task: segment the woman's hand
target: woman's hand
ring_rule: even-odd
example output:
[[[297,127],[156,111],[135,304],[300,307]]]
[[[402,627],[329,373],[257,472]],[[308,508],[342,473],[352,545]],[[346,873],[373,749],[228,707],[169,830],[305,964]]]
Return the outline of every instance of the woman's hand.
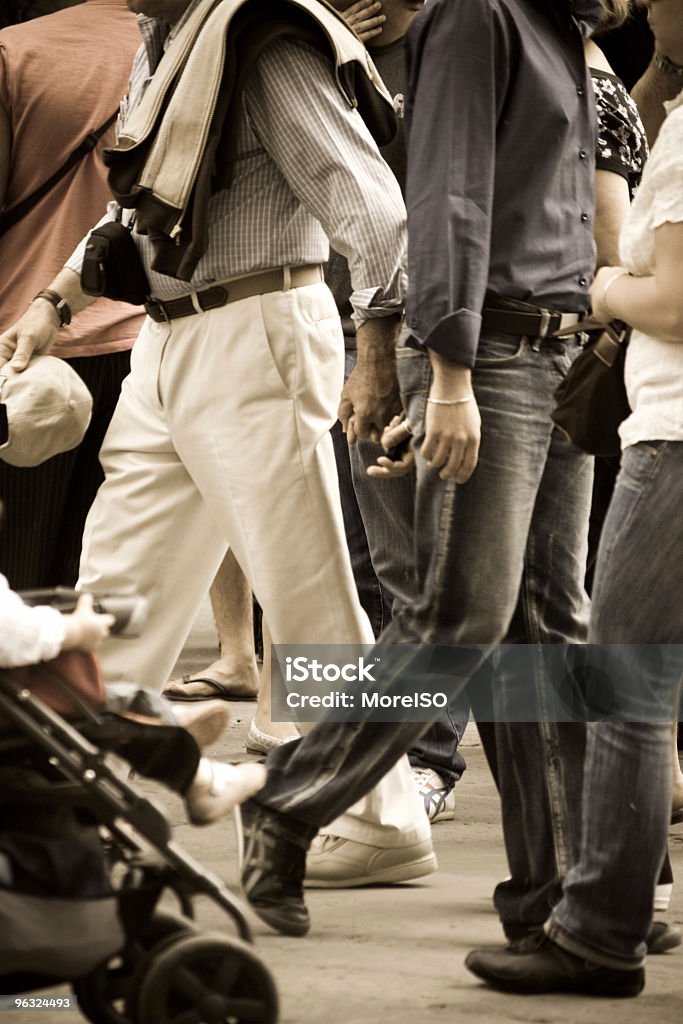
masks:
[[[612,282],[623,276],[627,276],[628,272],[623,267],[615,266],[608,266],[598,269],[590,290],[593,317],[601,322],[606,323],[619,317],[609,305],[609,299],[611,294]],[[607,288],[611,290],[606,296]]]
[[[412,436],[412,431],[407,420],[399,416],[395,416],[384,430],[381,441],[382,447],[388,452],[393,448],[408,442],[399,458],[391,458],[387,455],[378,457],[376,464],[367,467],[367,475],[374,478],[387,479],[403,476],[413,469],[415,457],[410,440]]]

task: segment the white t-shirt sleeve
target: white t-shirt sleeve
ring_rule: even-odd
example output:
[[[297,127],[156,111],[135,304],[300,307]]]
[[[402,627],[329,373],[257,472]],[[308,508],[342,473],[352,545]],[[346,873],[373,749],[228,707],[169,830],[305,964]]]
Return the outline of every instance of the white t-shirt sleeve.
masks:
[[[47,606],[30,607],[23,602],[20,597],[9,588],[6,578],[0,574],[0,668],[10,668],[34,664],[54,658],[60,652],[65,636],[65,624],[62,614],[55,609]]]
[[[653,187],[652,192],[651,225],[653,230],[665,223],[675,223],[683,221],[683,107],[679,106],[669,114],[662,126],[651,155],[649,171]]]

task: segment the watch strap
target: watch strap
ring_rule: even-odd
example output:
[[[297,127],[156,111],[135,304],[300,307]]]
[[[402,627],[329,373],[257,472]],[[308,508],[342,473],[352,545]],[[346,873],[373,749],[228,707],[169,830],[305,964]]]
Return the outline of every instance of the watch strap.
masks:
[[[58,315],[60,323],[60,327],[67,326],[71,321],[72,316],[71,309],[67,301],[63,297],[53,290],[49,289],[44,289],[39,292],[34,299],[44,299],[52,304]]]

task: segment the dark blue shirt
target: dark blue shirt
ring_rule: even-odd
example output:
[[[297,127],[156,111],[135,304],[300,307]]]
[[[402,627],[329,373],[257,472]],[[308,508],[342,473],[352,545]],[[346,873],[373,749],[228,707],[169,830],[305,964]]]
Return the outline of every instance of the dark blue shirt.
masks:
[[[430,0],[407,34],[406,126],[408,146],[407,206],[409,235],[407,324],[416,340],[451,360],[470,366],[475,362],[486,290],[565,312],[588,309],[588,290],[595,264],[593,233],[595,137],[595,102],[582,44],[603,11],[598,0]]]

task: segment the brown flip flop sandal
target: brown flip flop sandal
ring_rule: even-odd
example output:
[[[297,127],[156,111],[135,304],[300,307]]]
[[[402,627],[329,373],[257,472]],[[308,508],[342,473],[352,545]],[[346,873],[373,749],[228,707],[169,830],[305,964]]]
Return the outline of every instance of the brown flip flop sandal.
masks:
[[[169,701],[184,702],[197,702],[218,699],[234,702],[245,701],[256,701],[256,695],[239,695],[230,690],[226,685],[208,677],[185,675],[181,679],[183,686],[192,683],[204,683],[211,687],[214,692],[205,694],[185,694],[174,691],[163,691],[162,696]]]

